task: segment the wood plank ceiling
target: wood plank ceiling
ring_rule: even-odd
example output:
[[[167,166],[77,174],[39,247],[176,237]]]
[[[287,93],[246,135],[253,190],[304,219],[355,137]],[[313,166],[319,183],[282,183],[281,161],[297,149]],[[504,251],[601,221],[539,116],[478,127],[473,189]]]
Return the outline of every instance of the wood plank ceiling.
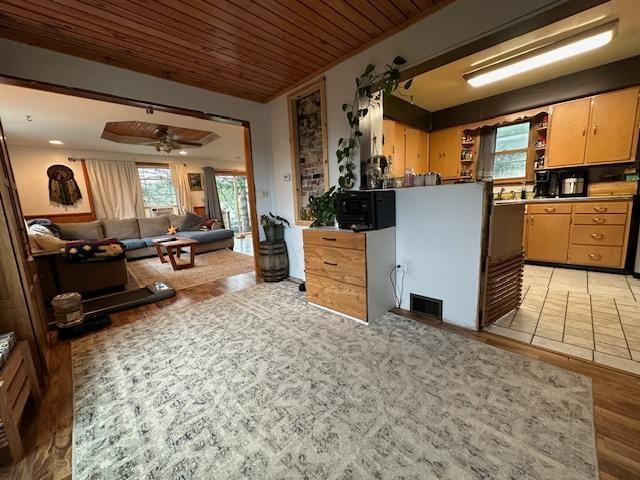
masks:
[[[0,0],[0,36],[96,61],[259,102],[265,102],[387,36],[432,13],[453,0],[67,0]]]

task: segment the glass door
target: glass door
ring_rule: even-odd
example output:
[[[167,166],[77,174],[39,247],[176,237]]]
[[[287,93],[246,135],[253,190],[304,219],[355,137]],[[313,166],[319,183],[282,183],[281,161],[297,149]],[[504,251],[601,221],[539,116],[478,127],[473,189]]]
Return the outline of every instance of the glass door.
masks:
[[[226,228],[232,229],[235,233],[237,237],[244,237],[246,233],[250,233],[251,229],[247,182],[246,176],[242,175],[216,175],[216,183],[224,221]]]

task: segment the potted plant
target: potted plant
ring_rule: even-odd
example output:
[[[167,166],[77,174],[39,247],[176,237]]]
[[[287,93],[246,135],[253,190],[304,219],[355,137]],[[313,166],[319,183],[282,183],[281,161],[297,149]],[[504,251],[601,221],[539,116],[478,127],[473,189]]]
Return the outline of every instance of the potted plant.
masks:
[[[334,225],[335,221],[336,206],[335,203],[335,186],[332,186],[329,190],[318,196],[311,196],[309,199],[309,207],[310,215],[313,220],[311,227],[328,226]]]
[[[274,243],[282,242],[284,239],[284,230],[285,224],[288,228],[291,224],[285,219],[270,212],[268,215],[261,215],[261,224],[263,228],[267,242]]]

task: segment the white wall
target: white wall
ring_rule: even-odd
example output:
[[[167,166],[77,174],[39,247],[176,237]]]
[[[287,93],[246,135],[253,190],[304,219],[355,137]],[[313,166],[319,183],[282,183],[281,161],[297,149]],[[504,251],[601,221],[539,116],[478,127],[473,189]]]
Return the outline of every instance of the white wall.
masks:
[[[456,184],[413,188],[396,190],[396,262],[407,265],[400,308],[410,310],[410,293],[443,300],[443,318],[445,322],[472,329],[478,329],[479,284],[482,253],[482,236],[485,196],[483,183],[470,184]]]
[[[257,216],[272,209],[271,193],[273,189],[271,161],[270,127],[267,121],[267,109],[263,104],[241,99],[119,68],[0,38],[0,74],[7,75],[114,95],[146,102],[191,109],[233,118],[250,122],[257,200]]]
[[[243,165],[233,161],[211,160],[196,158],[187,158],[175,156],[137,155],[97,151],[73,150],[62,147],[44,148],[9,145],[9,152],[21,201],[22,208],[25,215],[42,215],[68,213],[86,213],[90,212],[85,181],[80,162],[69,162],[68,158],[100,159],[107,160],[161,163],[185,163],[188,173],[202,173],[202,167],[207,166],[223,169],[244,169]],[[47,168],[54,164],[61,164],[69,166],[74,172],[74,176],[83,196],[81,200],[72,206],[64,206],[49,201]],[[193,206],[204,206],[204,192],[191,192],[191,198]]]
[[[348,135],[348,124],[340,105],[352,102],[354,91],[354,79],[360,75],[368,63],[380,66],[390,62],[397,55],[403,56],[410,64],[417,64],[514,22],[559,2],[550,0],[531,0],[526,2],[506,0],[458,0],[452,4],[408,28],[390,37],[327,71],[324,75],[326,80],[329,164],[330,168],[330,184],[336,184],[339,175],[335,151],[338,139]],[[274,212],[286,218],[295,219],[292,184],[282,178],[291,172],[291,164],[286,96],[280,96],[268,104],[271,135],[274,181]],[[304,279],[301,227],[293,227],[285,233],[289,251],[291,276]]]

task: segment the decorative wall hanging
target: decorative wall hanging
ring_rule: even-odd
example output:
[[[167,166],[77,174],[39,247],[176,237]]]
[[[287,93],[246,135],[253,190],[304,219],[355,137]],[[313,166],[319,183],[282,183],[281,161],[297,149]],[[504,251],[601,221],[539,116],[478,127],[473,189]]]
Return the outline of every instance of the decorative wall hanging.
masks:
[[[202,178],[202,174],[198,173],[188,173],[188,179],[189,187],[190,191],[203,191]]]
[[[47,175],[49,178],[49,197],[51,202],[57,203],[68,206],[74,204],[83,197],[78,185],[74,178],[74,173],[68,166],[57,164],[50,166],[47,170]]]
[[[292,93],[288,97],[291,153],[292,161],[292,184],[296,216],[294,221],[299,225],[309,225],[312,219],[309,214],[309,197],[321,195],[329,186],[327,148],[326,113],[325,82],[323,77],[321,80]]]

